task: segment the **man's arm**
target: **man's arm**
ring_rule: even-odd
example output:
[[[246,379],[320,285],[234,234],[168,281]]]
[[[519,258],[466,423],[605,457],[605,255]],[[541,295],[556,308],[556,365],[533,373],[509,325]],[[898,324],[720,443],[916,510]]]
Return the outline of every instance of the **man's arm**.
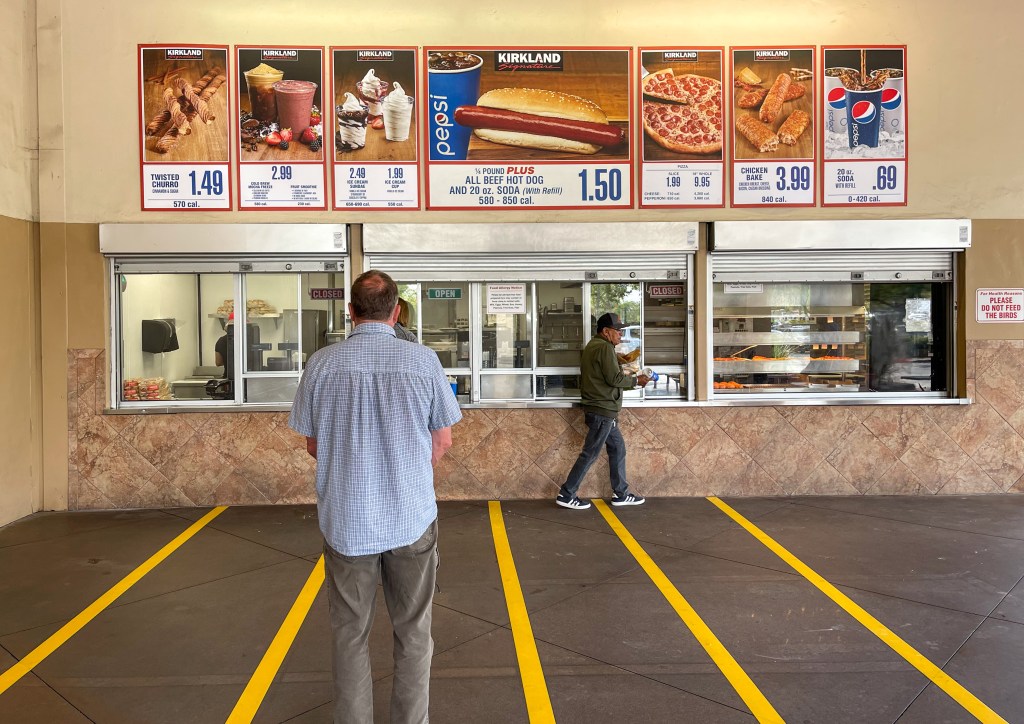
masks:
[[[636,378],[623,372],[613,348],[609,345],[609,347],[601,357],[601,369],[606,383],[610,386],[628,390],[636,388],[637,383]]]
[[[432,449],[432,465],[435,467],[446,452],[452,445],[451,427],[447,427],[431,431]]]
[[[308,454],[312,456],[315,460],[317,456],[317,442],[316,438],[306,436],[306,446]]]

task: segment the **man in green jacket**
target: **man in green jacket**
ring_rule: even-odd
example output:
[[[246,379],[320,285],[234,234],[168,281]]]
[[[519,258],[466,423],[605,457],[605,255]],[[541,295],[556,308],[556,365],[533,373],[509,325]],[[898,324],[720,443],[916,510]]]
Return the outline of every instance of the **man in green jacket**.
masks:
[[[643,375],[635,377],[623,373],[614,350],[621,340],[623,324],[617,314],[605,313],[597,321],[597,333],[583,350],[581,361],[581,379],[582,405],[588,432],[581,452],[556,498],[558,506],[579,510],[591,508],[591,503],[578,497],[577,492],[587,472],[599,455],[602,447],[606,447],[609,459],[610,479],[613,494],[611,506],[641,505],[646,501],[643,496],[630,492],[625,477],[626,446],[618,425],[617,417],[622,405],[622,391],[646,386],[650,378]]]

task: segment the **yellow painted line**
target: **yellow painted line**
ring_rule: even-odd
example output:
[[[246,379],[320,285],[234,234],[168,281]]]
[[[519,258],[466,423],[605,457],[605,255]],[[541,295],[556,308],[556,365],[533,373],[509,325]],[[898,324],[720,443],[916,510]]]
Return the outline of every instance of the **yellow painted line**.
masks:
[[[524,692],[530,724],[554,724],[555,720],[536,644],[514,562],[499,502],[490,500],[488,504],[492,532],[499,569],[505,595]]]
[[[246,687],[239,698],[233,710],[227,719],[225,724],[239,724],[252,722],[312,605],[325,579],[325,566],[323,554],[321,555]]]
[[[961,685],[856,603],[726,503],[715,496],[707,499],[784,561],[929,679],[981,722],[1006,724],[1006,721]]]
[[[783,719],[698,614],[624,526],[603,500],[595,499],[594,504],[606,521],[637,561],[724,675],[758,721],[782,723]]]
[[[210,522],[225,510],[227,506],[219,506],[210,511],[180,534],[121,580],[27,655],[0,675],[0,696],[85,626],[154,568],[162,562]]]

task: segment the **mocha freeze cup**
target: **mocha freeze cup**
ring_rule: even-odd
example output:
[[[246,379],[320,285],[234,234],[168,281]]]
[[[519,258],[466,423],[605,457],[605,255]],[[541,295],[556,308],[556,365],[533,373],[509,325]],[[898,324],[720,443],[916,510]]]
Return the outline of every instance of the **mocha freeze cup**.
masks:
[[[472,130],[455,122],[455,109],[460,106],[476,104],[479,94],[482,59],[476,54],[454,51],[430,52],[428,62],[428,79],[429,157],[430,161],[445,160],[466,160]]]

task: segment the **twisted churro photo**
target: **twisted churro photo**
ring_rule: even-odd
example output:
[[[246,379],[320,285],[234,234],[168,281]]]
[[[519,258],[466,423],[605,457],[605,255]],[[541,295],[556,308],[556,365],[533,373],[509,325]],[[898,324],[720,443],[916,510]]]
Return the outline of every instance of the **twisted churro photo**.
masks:
[[[226,52],[220,49],[160,48],[145,48],[142,55],[140,91],[142,95],[144,162],[228,162],[229,156],[227,113],[226,71],[227,63]]]

